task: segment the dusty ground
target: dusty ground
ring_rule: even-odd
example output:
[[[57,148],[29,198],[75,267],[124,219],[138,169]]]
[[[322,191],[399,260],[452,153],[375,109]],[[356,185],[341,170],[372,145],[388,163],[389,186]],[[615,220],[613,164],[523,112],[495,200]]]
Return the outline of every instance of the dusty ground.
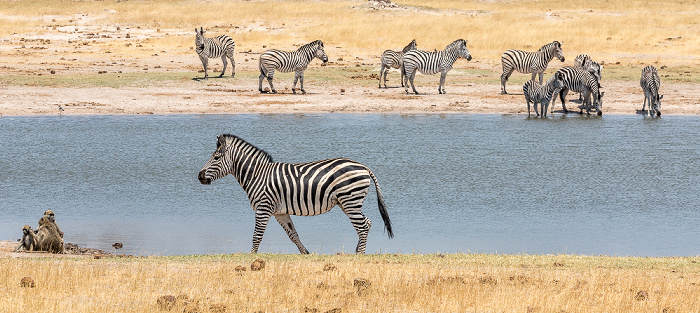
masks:
[[[102,250],[92,248],[80,247],[74,244],[69,243],[65,244],[65,254],[56,254],[45,252],[15,252],[15,249],[18,247],[19,243],[15,241],[5,240],[0,240],[0,258],[43,258],[50,257],[54,258],[75,257],[94,257],[96,256],[101,257],[114,256],[110,253]]]
[[[357,55],[340,47],[328,47],[326,51],[330,59],[329,66],[321,68],[319,60],[313,61],[306,75],[306,95],[293,95],[290,90],[293,77],[289,74],[276,74],[275,81],[280,94],[262,94],[258,93],[257,58],[266,46],[237,48],[235,57],[237,76],[230,79],[230,66],[225,77],[199,80],[193,78],[202,77],[201,64],[192,47],[179,44],[167,50],[152,42],[179,36],[189,36],[187,31],[176,29],[119,28],[97,24],[100,16],[44,16],[45,20],[57,23],[40,35],[14,34],[0,41],[0,112],[2,116],[25,115],[57,115],[59,104],[64,110],[62,114],[150,114],[347,112],[356,113],[428,113],[449,112],[472,113],[526,113],[527,109],[521,87],[526,74],[514,74],[507,86],[512,95],[500,95],[499,77],[500,61],[476,58],[470,62],[458,60],[453,71],[447,75],[446,95],[437,94],[438,75],[416,77],[417,89],[426,95],[405,95],[403,88],[378,89],[379,55]],[[637,79],[605,80],[605,68],[603,74],[604,100],[603,111],[607,114],[635,114],[642,107],[643,95]],[[700,89],[696,83],[662,83],[663,100],[661,109],[664,114],[700,114]],[[216,77],[221,70],[221,59],[211,59],[210,75]],[[136,75],[142,80],[112,86],[126,75]],[[399,72],[395,70],[389,73],[389,86],[399,86]],[[550,76],[555,69],[573,62],[571,56],[568,63],[552,62],[546,76]],[[253,24],[235,28],[238,33],[263,26]],[[324,71],[333,72],[335,76],[324,80],[317,78]],[[78,26],[63,26],[68,21]],[[573,103],[569,108],[576,110],[577,103]],[[561,111],[560,103],[554,110]],[[579,98],[570,94],[570,100]],[[164,79],[160,75],[171,75]]]

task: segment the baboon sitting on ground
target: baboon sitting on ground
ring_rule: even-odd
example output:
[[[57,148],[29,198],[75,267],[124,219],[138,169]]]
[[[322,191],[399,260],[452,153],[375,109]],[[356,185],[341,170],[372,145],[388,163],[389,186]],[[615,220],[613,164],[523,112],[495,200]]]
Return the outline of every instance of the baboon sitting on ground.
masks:
[[[37,246],[37,237],[33,229],[29,225],[25,225],[22,230],[23,234],[20,244],[15,250],[15,252],[28,251],[34,251]]]
[[[45,211],[43,216],[49,218],[50,222],[51,222],[55,225],[58,232],[61,238],[63,238],[64,234],[60,229],[55,221],[55,215],[53,211],[49,209],[50,210]]]
[[[42,217],[39,221],[39,226],[37,236],[38,237],[37,244],[38,247],[37,250],[42,251],[47,251],[51,253],[64,253],[64,243],[59,233],[56,225],[50,221],[49,217]]]

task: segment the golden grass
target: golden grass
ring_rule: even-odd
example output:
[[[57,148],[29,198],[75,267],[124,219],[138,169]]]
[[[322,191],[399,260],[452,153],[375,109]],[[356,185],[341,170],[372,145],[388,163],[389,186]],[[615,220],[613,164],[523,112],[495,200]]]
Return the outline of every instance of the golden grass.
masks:
[[[619,312],[696,312],[700,310],[700,266],[697,258],[644,258],[560,255],[482,255],[464,254],[442,255],[399,255],[337,256],[263,255],[236,254],[230,255],[174,257],[156,257],[133,259],[0,259],[0,311],[81,312],[159,312],[156,300],[163,295],[187,295],[203,313],[214,304],[226,306],[228,312],[325,312],[339,307],[343,312]],[[255,258],[267,259],[267,266],[263,271],[237,273],[234,268],[240,265],[248,267]],[[26,276],[32,277],[36,283],[36,288],[20,287],[20,280]],[[354,278],[363,278],[371,283],[368,288],[354,286]],[[336,269],[326,270],[329,263]]]
[[[700,44],[700,26],[696,20],[700,12],[697,6],[682,0],[672,1],[579,1],[529,0],[516,2],[443,0],[436,1],[398,0],[399,8],[391,10],[373,10],[363,1],[216,1],[174,0],[109,2],[103,1],[56,1],[52,0],[18,1],[1,0],[0,13],[9,16],[23,15],[29,17],[84,14],[96,19],[92,23],[98,25],[120,25],[126,27],[163,28],[189,32],[192,28],[201,26],[211,29],[210,35],[226,33],[235,38],[239,49],[258,51],[264,45],[288,49],[296,44],[322,38],[330,47],[329,52],[336,52],[333,47],[341,47],[353,54],[366,55],[377,55],[386,49],[399,49],[415,37],[421,50],[441,49],[457,38],[469,39],[469,49],[475,58],[498,63],[502,51],[511,48],[533,50],[554,40],[563,40],[565,55],[571,59],[580,53],[587,53],[608,61],[621,60],[625,65],[652,60],[697,65],[700,55],[697,48]],[[2,29],[4,34],[45,32],[47,28],[39,28],[34,22]],[[39,24],[53,24],[70,25],[78,22],[59,18],[56,22],[48,21]],[[170,42],[164,40],[159,48],[169,47]],[[9,21],[0,17],[0,25]],[[178,43],[190,41],[179,37]],[[183,49],[182,53],[190,53],[189,49]]]

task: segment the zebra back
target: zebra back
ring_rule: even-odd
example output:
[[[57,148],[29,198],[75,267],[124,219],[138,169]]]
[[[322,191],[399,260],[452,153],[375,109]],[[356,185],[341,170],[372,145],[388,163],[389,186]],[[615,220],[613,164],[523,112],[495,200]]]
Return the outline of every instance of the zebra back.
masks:
[[[541,47],[541,48],[534,52],[529,52],[521,50],[513,49],[508,50],[503,53],[501,58],[504,73],[510,73],[513,69],[521,73],[541,73],[545,71],[550,61],[555,57],[564,62],[565,60],[560,42],[555,41]]]
[[[197,54],[203,58],[217,58],[226,55],[229,57],[233,57],[235,47],[235,43],[232,38],[226,35],[220,35],[213,38],[208,38],[203,35],[206,31],[201,26],[199,30],[195,29],[196,33],[195,44]]]
[[[585,70],[592,74],[600,84],[601,78],[601,74],[602,66],[597,62],[592,60],[589,55],[581,54],[576,57],[575,62],[576,66]]]
[[[470,61],[472,58],[466,46],[467,40],[459,39],[451,43],[443,50],[433,52],[415,49],[408,52],[403,56],[404,67],[407,73],[411,72],[416,69],[425,74],[434,74],[444,70],[450,70],[455,61],[459,58],[464,58]]]
[[[296,51],[285,51],[274,49],[266,51],[262,54],[259,60],[259,67],[262,72],[266,73],[272,70],[278,70],[282,72],[301,71],[305,70],[309,63],[316,57],[326,63],[328,59],[325,53],[323,42],[320,40],[316,40],[298,48]]]
[[[383,68],[393,67],[394,68],[399,68],[401,65],[402,59],[405,53],[409,51],[417,49],[417,45],[415,39],[406,46],[400,51],[385,50],[381,56],[381,64]]]

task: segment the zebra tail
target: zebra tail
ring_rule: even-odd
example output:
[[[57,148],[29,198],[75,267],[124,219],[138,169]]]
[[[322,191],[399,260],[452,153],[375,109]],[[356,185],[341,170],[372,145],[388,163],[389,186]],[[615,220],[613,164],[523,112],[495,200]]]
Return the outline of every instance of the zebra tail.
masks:
[[[368,173],[369,171],[370,176],[374,182],[377,194],[378,203],[379,211],[384,223],[385,228],[388,234],[389,239],[394,237],[390,219],[386,207],[381,189],[373,172],[367,167]]]

